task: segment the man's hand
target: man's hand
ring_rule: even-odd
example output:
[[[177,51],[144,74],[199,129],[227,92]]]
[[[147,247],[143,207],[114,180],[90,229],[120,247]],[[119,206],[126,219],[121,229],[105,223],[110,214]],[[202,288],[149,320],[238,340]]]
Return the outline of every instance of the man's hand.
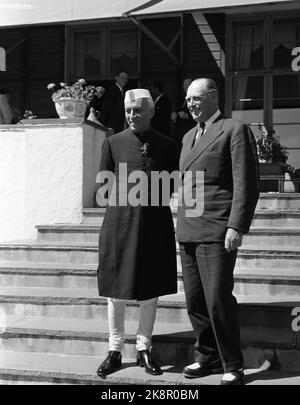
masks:
[[[242,244],[242,240],[243,236],[242,232],[236,230],[232,228],[228,228],[226,233],[225,240],[225,248],[227,252],[231,252],[238,249]]]

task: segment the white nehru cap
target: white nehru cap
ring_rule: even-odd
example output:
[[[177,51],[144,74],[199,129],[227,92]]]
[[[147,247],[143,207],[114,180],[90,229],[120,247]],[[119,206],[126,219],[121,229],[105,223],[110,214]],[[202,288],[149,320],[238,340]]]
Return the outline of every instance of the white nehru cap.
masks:
[[[127,102],[132,102],[137,100],[138,99],[144,99],[144,98],[153,100],[152,99],[150,92],[146,89],[137,88],[139,89],[134,89],[126,91],[124,100],[125,104]]]

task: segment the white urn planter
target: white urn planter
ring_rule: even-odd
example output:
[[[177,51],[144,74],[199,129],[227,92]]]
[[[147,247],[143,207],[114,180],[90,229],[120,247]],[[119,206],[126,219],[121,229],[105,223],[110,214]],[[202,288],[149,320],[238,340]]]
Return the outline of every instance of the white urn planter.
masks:
[[[60,119],[77,118],[83,118],[85,115],[88,106],[88,102],[82,100],[71,98],[61,97],[63,98],[54,99],[55,107],[58,115]]]

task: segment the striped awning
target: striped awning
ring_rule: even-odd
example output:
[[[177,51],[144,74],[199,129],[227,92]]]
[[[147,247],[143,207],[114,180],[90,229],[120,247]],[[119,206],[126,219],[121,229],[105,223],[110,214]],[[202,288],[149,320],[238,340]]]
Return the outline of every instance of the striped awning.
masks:
[[[130,10],[127,14],[133,15],[160,14],[173,12],[188,11],[194,11],[198,10],[205,11],[214,11],[212,10],[224,11],[231,8],[249,6],[270,6],[270,12],[273,6],[281,4],[290,6],[294,4],[300,6],[299,1],[297,0],[226,0],[150,0],[144,2],[144,4],[140,5],[135,8]]]
[[[164,13],[194,10],[205,10],[224,9],[230,7],[254,5],[268,5],[294,3],[299,5],[299,1],[293,0],[220,0],[119,0],[0,0],[0,26],[12,26],[36,24],[53,23],[90,20],[95,19],[102,19],[119,18],[127,14],[134,15],[140,15]]]
[[[95,19],[105,19],[122,17],[123,14],[129,10],[136,8],[145,3],[145,0],[0,0],[0,26],[11,26],[37,24],[61,22],[80,21]]]

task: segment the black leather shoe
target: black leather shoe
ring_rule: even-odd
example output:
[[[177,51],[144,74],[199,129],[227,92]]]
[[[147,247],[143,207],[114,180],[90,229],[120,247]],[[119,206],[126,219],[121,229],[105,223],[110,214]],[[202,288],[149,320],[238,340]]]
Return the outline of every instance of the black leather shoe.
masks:
[[[153,375],[159,375],[163,374],[163,372],[160,367],[160,366],[156,364],[151,355],[149,351],[150,350],[142,350],[137,352],[137,365],[141,367],[145,367],[146,374],[147,373]]]
[[[223,385],[241,385],[243,384],[244,372],[242,369],[241,370],[237,370],[229,372],[233,375],[234,378],[231,380],[226,380],[222,379],[220,384]]]
[[[120,368],[122,363],[122,357],[120,352],[116,351],[109,351],[108,355],[106,358],[99,367],[97,371],[97,375],[100,377],[105,377],[105,376],[114,372]]]
[[[188,366],[183,369],[183,373],[186,378],[196,378],[203,377],[212,374],[224,373],[220,358],[216,360],[210,361],[205,362],[198,367],[196,368],[189,368],[189,366]]]

